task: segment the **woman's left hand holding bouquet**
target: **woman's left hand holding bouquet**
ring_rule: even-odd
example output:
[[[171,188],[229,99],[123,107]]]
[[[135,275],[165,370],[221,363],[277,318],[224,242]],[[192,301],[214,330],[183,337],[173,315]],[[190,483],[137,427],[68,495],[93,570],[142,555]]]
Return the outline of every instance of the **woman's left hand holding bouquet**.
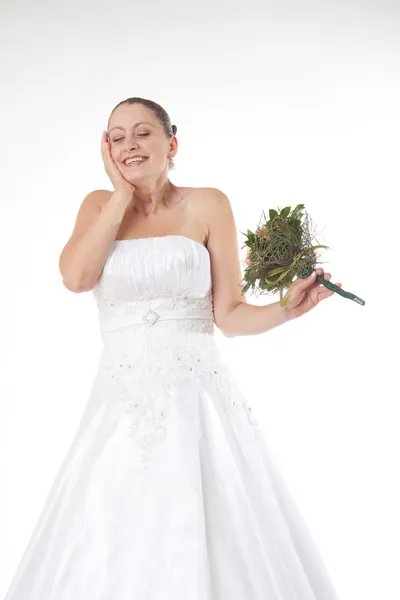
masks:
[[[311,276],[304,278],[298,278],[290,285],[285,294],[284,298],[287,302],[285,309],[289,320],[297,318],[308,312],[323,300],[333,295],[335,292],[328,289],[316,280],[316,276],[323,276],[325,280],[330,280],[331,274],[326,272],[321,268],[316,268]],[[335,284],[339,287],[343,286],[340,282]]]

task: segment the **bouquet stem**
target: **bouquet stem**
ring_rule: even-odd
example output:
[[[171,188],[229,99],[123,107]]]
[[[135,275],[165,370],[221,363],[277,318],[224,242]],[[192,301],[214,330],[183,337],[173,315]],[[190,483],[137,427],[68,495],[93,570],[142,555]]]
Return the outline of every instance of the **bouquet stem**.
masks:
[[[350,299],[361,305],[365,305],[365,301],[354,294],[350,292],[347,292],[341,288],[336,285],[325,279],[323,275],[318,275],[316,279],[320,283],[329,289],[335,292],[348,299]],[[313,270],[311,267],[307,273],[306,271],[305,277],[310,276]]]

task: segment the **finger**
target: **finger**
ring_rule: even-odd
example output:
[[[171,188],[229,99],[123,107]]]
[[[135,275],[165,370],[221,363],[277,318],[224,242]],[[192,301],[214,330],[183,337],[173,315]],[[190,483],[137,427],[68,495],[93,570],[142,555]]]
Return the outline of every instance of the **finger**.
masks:
[[[109,159],[111,159],[111,152],[110,145],[106,139],[104,146],[104,149],[106,157]]]
[[[102,145],[105,147],[109,147],[109,140],[108,135],[106,131],[104,131],[102,135]]]
[[[101,144],[101,151],[103,155],[104,156],[108,145],[106,136],[106,132],[104,131],[102,135]]]
[[[329,281],[331,278],[331,274],[329,273],[324,273],[324,280],[325,280]],[[318,281],[317,282],[319,288],[323,288],[325,287],[324,284]]]
[[[326,289],[323,291],[319,292],[318,297],[319,301],[329,297],[336,293],[335,292],[334,290],[330,290]],[[341,288],[342,287],[342,283],[338,282],[340,283],[336,283],[335,285]]]
[[[327,274],[332,275],[328,272],[324,272],[324,269],[321,267],[315,267],[314,271],[315,270],[317,274],[317,276],[325,276]]]
[[[305,289],[311,285],[315,284],[318,273],[317,273],[315,269],[312,274],[305,278],[300,278],[295,282],[296,284],[298,280],[300,289]]]

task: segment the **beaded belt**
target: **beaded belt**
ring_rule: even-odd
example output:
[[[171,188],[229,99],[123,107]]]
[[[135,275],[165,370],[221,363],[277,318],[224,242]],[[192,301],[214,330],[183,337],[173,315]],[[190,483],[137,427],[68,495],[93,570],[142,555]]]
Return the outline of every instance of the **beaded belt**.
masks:
[[[156,309],[158,310],[150,309],[143,313],[136,313],[126,314],[122,316],[116,314],[114,320],[113,318],[107,319],[107,324],[102,321],[101,328],[103,332],[116,330],[134,325],[144,324],[153,325],[158,321],[166,320],[189,319],[197,319],[214,320],[213,311],[208,308],[202,309],[189,308],[185,309]]]

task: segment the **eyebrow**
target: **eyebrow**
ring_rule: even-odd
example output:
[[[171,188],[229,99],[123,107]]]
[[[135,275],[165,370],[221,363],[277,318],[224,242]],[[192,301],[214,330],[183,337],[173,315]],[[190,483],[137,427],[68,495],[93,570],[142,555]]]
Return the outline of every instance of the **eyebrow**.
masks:
[[[142,124],[147,124],[153,127],[153,125],[149,122],[144,122],[146,121],[142,122],[136,123],[134,127],[136,127]],[[124,130],[126,129],[120,126],[116,126],[109,130],[109,133],[115,129],[119,129]]]

